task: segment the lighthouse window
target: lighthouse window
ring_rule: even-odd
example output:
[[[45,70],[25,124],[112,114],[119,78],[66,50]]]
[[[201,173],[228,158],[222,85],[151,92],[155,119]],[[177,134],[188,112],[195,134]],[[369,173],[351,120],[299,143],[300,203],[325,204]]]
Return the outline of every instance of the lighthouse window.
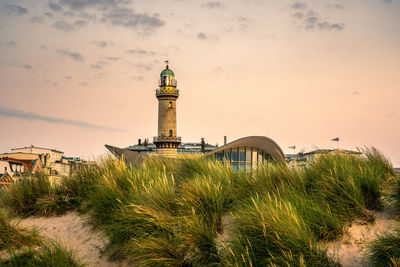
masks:
[[[170,100],[169,104],[169,108],[172,108],[172,102]]]

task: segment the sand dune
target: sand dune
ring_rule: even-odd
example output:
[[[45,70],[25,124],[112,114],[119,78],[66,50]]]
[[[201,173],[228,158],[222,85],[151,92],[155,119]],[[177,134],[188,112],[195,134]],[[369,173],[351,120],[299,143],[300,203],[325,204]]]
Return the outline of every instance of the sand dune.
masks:
[[[353,267],[366,266],[364,255],[366,251],[366,244],[376,238],[378,234],[382,234],[387,232],[391,232],[398,223],[395,219],[395,213],[391,210],[386,210],[383,212],[373,212],[376,218],[375,222],[371,224],[367,224],[360,222],[353,222],[351,226],[348,229],[347,233],[338,241],[329,243],[327,245],[329,255],[339,261],[343,267]]]
[[[89,266],[123,267],[131,265],[125,262],[109,262],[106,256],[102,257],[101,252],[104,248],[106,240],[106,237],[102,235],[99,231],[93,231],[92,227],[86,223],[84,219],[74,212],[70,212],[63,216],[51,217],[31,217],[21,220],[20,225],[26,227],[35,226],[39,228],[40,234],[58,242],[73,250],[79,258]]]

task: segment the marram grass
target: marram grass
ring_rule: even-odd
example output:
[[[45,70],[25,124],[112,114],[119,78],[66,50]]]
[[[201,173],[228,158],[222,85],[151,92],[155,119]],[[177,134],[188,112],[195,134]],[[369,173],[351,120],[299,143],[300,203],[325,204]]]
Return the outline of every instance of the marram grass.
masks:
[[[11,257],[5,258],[0,259],[0,266],[9,267],[18,267],[22,266],[37,267],[83,267],[86,265],[75,256],[74,252],[56,243],[52,242],[47,242],[44,246],[38,249],[31,248],[25,249],[21,251],[15,252],[11,252]]]
[[[10,187],[11,197],[5,204],[19,214],[52,213],[59,206],[66,206],[70,209],[76,208],[89,214],[93,223],[105,232],[109,239],[105,253],[113,259],[125,259],[140,266],[337,266],[318,245],[319,241],[338,239],[346,225],[355,219],[374,220],[369,210],[380,210],[382,206],[382,184],[395,173],[389,162],[376,148],[365,149],[365,156],[356,156],[334,153],[321,156],[312,161],[306,168],[290,168],[284,164],[271,163],[250,172],[236,172],[228,165],[201,158],[158,159],[151,158],[139,166],[125,165],[123,161],[104,157],[99,165],[79,168],[76,173],[63,180],[59,186],[49,186],[43,180],[23,182]],[[64,202],[53,201],[55,208],[43,202],[59,198],[65,196]],[[397,261],[395,254],[391,260]]]
[[[41,243],[41,239],[36,229],[29,230],[18,226],[18,223],[12,223],[4,211],[0,209],[0,250],[9,249],[16,249],[24,246],[28,246],[37,245]]]
[[[372,266],[386,266],[395,267],[400,266],[400,227],[397,227],[393,233],[388,233],[380,236],[375,240],[369,243],[368,248],[367,256]]]

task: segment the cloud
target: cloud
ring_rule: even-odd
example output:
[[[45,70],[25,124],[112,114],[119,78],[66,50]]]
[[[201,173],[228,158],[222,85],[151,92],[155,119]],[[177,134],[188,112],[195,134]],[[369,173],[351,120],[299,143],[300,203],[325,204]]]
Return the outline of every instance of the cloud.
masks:
[[[94,69],[101,69],[104,67],[100,64],[96,64],[98,63],[94,64],[91,64],[90,67]]]
[[[157,15],[150,15],[146,13],[135,13],[132,9],[128,8],[113,8],[113,9],[104,13],[101,21],[109,23],[115,26],[121,26],[135,29],[140,27],[147,31],[146,33],[162,26],[166,23],[160,19]]]
[[[330,23],[326,21],[322,21],[317,23],[317,27],[321,30],[343,30],[345,26],[344,23]]]
[[[72,79],[72,76],[65,76],[64,78],[69,80]]]
[[[46,17],[51,18],[53,17],[53,13],[49,12],[45,12],[43,13]]]
[[[131,76],[130,78],[133,80],[144,81],[144,77],[142,76]]]
[[[390,4],[394,1],[392,0],[380,0],[383,2],[387,4]]]
[[[92,41],[91,43],[96,46],[97,46],[101,48],[105,48],[112,45],[112,42],[106,41]]]
[[[83,87],[87,87],[90,85],[88,83],[84,82],[80,82],[79,85]]]
[[[65,56],[69,57],[77,61],[82,61],[84,60],[83,56],[79,53],[75,52],[71,52],[71,51],[61,49],[56,51],[58,52],[58,53]]]
[[[81,27],[88,25],[87,24],[87,22],[83,20],[78,20],[74,22],[75,25]]]
[[[49,3],[48,5],[51,10],[54,11],[58,12],[63,10],[63,8],[59,5],[53,2],[49,2]]]
[[[121,129],[108,127],[89,123],[81,121],[72,120],[54,117],[45,116],[33,113],[15,109],[0,107],[0,116],[8,118],[13,118],[31,121],[42,121],[55,124],[61,124],[74,126],[84,128],[107,131],[125,131],[127,130]]]
[[[157,55],[163,55],[158,53],[157,52],[144,50],[140,49],[129,49],[131,50],[127,50],[126,53],[131,54],[141,55],[145,56],[148,55],[152,56]]]
[[[6,43],[6,46],[11,47],[16,45],[16,42],[14,41],[10,41]]]
[[[42,23],[44,19],[43,17],[39,16],[32,16],[34,17],[30,18],[30,22],[35,23]]]
[[[343,8],[345,7],[341,4],[327,4],[325,6],[328,8],[345,9]]]
[[[12,16],[17,16],[24,15],[30,12],[26,8],[16,5],[4,5],[3,7],[6,14]]]
[[[197,38],[202,40],[206,40],[207,39],[207,35],[205,33],[201,32],[199,34],[198,32]]]
[[[303,19],[305,16],[305,14],[301,12],[297,12],[293,14],[294,17],[298,19]]]
[[[305,9],[307,8],[307,4],[303,2],[299,1],[294,2],[291,6],[291,8],[296,9]]]
[[[359,91],[354,91],[353,90],[352,95],[359,95]]]
[[[204,3],[200,6],[203,8],[210,9],[215,9],[224,8],[224,6],[220,3],[222,2],[216,1],[209,1]]]
[[[107,57],[106,59],[110,61],[118,61],[122,58],[118,57]]]
[[[28,64],[22,64],[24,65],[20,65],[20,67],[26,70],[31,71],[33,69],[32,65]]]
[[[314,30],[314,29],[322,31],[331,30],[339,30],[337,31],[343,30],[345,26],[344,23],[333,23],[326,20],[322,18],[321,17],[319,13],[311,9],[306,10],[298,11],[292,14],[292,15],[296,22],[300,23],[301,24],[301,28],[308,30]],[[298,8],[299,2],[294,3],[291,7],[296,10],[301,9],[305,9],[305,7],[303,8]],[[296,7],[293,6],[297,3]]]
[[[197,35],[197,39],[201,40],[205,40],[216,41],[218,40],[218,37],[214,35],[205,34],[204,32],[199,32]]]
[[[66,21],[56,21],[53,25],[53,27],[59,30],[66,31],[64,32],[69,32],[73,30],[74,28],[74,26],[68,22]]]
[[[80,10],[90,8],[96,8],[104,10],[107,9],[124,4],[128,4],[132,1],[128,0],[59,0],[59,5],[67,7],[73,10]]]

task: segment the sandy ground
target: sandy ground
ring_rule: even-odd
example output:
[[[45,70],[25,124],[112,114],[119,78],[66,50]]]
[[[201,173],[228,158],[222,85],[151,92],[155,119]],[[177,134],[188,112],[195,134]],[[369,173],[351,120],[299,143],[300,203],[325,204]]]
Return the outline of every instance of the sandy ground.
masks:
[[[125,262],[108,262],[106,257],[101,257],[101,252],[105,245],[106,239],[99,231],[93,231],[91,226],[86,223],[77,213],[72,212],[65,215],[57,217],[30,217],[20,221],[20,226],[28,227],[35,226],[39,229],[42,235],[58,242],[74,250],[78,257],[85,262],[88,266],[125,267],[130,265]],[[376,239],[377,235],[383,233],[392,231],[399,222],[395,220],[395,213],[391,210],[386,210],[382,212],[373,212],[376,218],[375,222],[371,224],[367,224],[360,222],[353,222],[341,239],[335,242],[327,243],[328,255],[340,262],[343,267],[357,267],[366,265],[363,258],[366,250],[365,245],[370,241]],[[218,239],[219,243],[227,239],[229,232],[226,226],[230,224],[232,220],[231,215],[225,215],[222,221],[224,231]]]
[[[125,262],[108,262],[106,256],[101,257],[101,252],[105,245],[106,238],[97,231],[93,231],[91,226],[86,223],[77,213],[72,212],[65,215],[56,217],[30,217],[20,221],[20,226],[28,227],[35,226],[39,229],[41,235],[49,238],[60,243],[73,250],[79,258],[87,264],[87,266],[125,267],[126,266],[131,266]]]
[[[395,220],[395,213],[391,210],[386,210],[382,212],[373,212],[376,218],[375,223],[369,224],[355,222],[349,227],[347,232],[339,241],[333,242],[327,244],[328,254],[339,262],[344,267],[353,267],[366,266],[366,263],[363,257],[366,251],[366,244],[371,241],[377,238],[377,234],[381,234],[387,232],[391,232],[393,229],[399,222]]]

